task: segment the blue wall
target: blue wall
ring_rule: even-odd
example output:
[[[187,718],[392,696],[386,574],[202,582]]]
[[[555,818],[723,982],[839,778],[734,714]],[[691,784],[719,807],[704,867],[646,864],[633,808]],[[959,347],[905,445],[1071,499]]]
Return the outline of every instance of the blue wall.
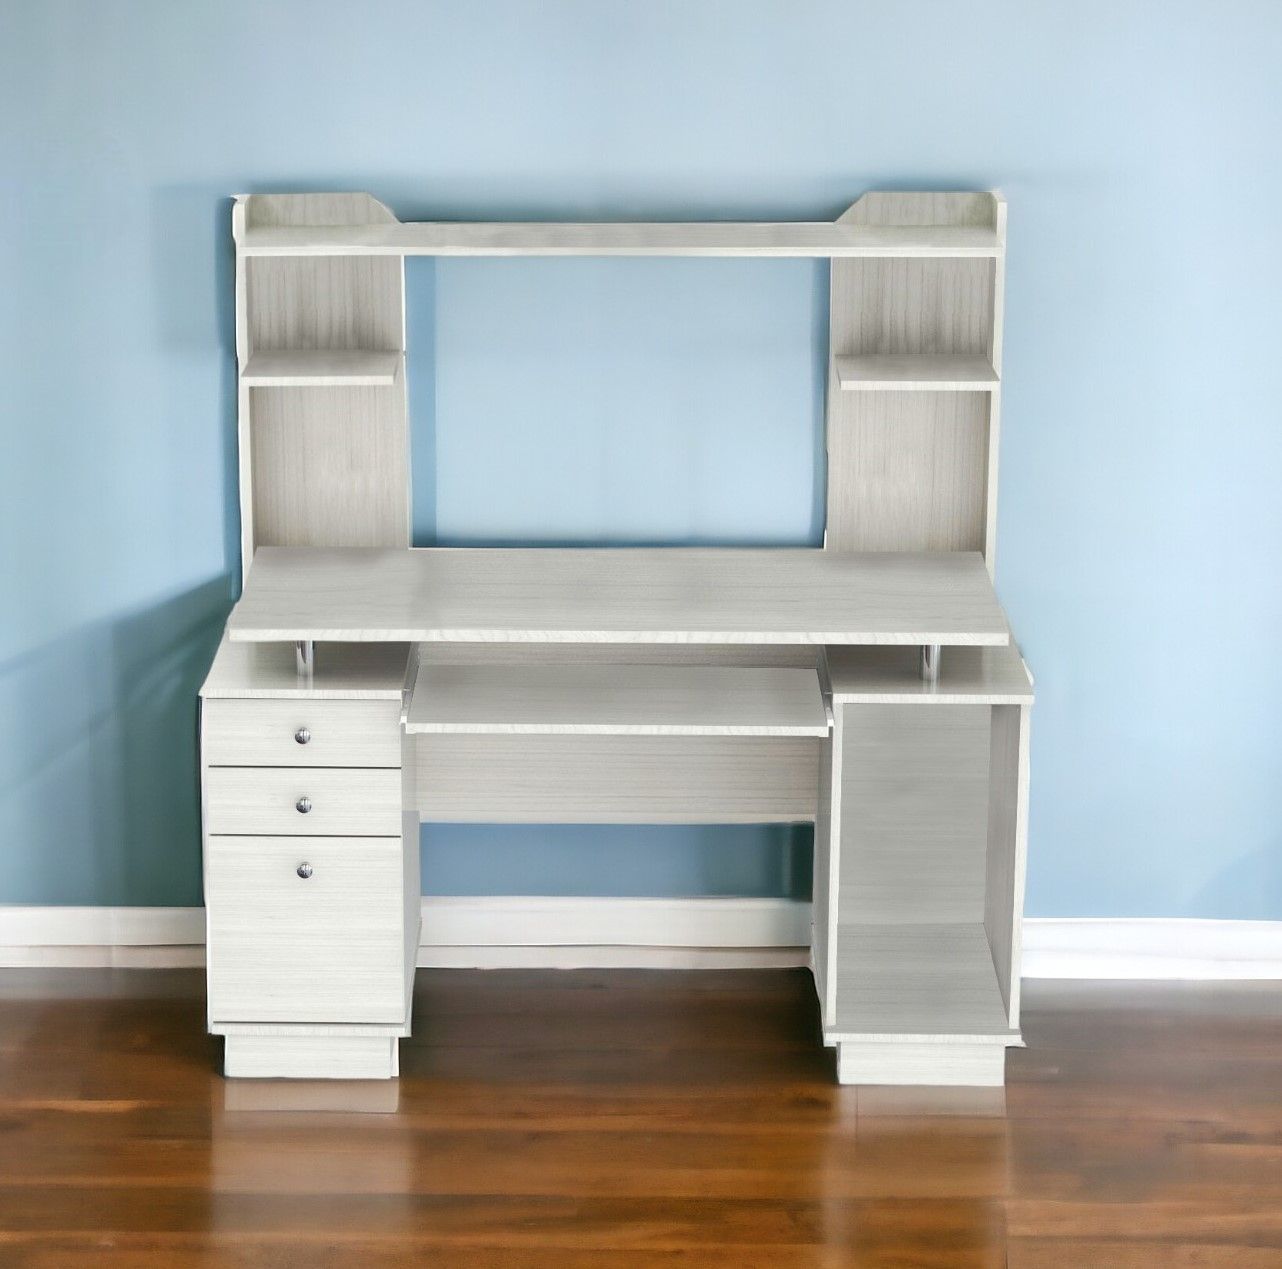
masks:
[[[1011,211],[998,587],[1037,676],[1029,912],[1282,918],[1282,582],[1282,425],[1282,249],[1279,245],[1282,7],[1268,0],[1024,4],[1019,0],[880,4],[835,0],[549,0],[543,3],[371,1],[360,8],[315,0],[79,3],[0,3],[0,728],[0,901],[188,904],[200,900],[192,700],[236,584],[231,285],[227,194],[252,190],[364,188],[410,217],[831,217],[867,188],[1003,188]],[[806,263],[415,263],[410,267],[418,536],[423,540],[816,541],[821,523],[816,361],[823,336],[823,272]],[[805,886],[804,840],[789,832],[613,830],[608,834],[479,828],[429,832],[429,865],[440,889],[799,893]]]

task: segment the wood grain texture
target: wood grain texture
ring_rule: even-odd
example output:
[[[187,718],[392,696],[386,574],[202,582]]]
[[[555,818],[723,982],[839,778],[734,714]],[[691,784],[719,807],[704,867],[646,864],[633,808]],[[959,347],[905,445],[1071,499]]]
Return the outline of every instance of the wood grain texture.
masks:
[[[828,391],[828,517],[826,545],[839,550],[982,550],[990,558],[995,526],[996,464],[989,418],[996,416],[996,378],[1000,373],[997,285],[1005,240],[1005,203],[990,194],[874,194],[863,196],[838,222],[853,226],[984,225],[1000,243],[993,259],[908,259],[834,260],[831,267],[830,330],[831,352]],[[888,357],[892,381],[917,356],[952,368],[941,375],[950,392],[843,392],[859,378],[851,367],[880,365]],[[971,392],[955,373],[959,358],[963,365],[991,367],[992,377]],[[891,385],[884,373],[874,380],[883,390]]]
[[[814,820],[819,740],[757,737],[424,735],[415,736],[416,772],[415,803],[422,819],[440,821],[559,823],[788,823]]]
[[[841,795],[842,713],[839,709],[834,715],[832,733],[821,743],[818,767],[818,783],[813,850],[811,959],[822,1024],[830,1025],[834,1017],[836,997],[836,942],[839,886],[841,814]]]
[[[1018,649],[1013,644],[1002,648],[953,648],[942,656],[940,675],[936,684],[922,681],[918,651],[907,648],[827,647],[825,653],[828,681],[834,703],[955,705],[980,704],[1025,704],[1033,702],[1033,684]]]
[[[241,365],[243,372],[259,354],[321,352],[345,353],[360,352],[404,353],[401,266],[397,260],[333,258],[329,259],[247,260],[247,272],[250,359]]]
[[[377,700],[400,701],[405,685],[410,648],[407,643],[327,643],[316,650],[315,666],[310,681],[298,677],[294,645],[282,643],[234,643],[224,637],[200,692],[204,699]]]
[[[242,196],[237,201],[244,203],[246,227],[250,229],[296,226],[326,226],[335,227],[359,225],[396,224],[398,218],[383,204],[365,192],[309,192],[305,193],[271,193]]]
[[[225,1038],[223,1073],[229,1078],[269,1079],[382,1080],[392,1079],[399,1074],[399,1046],[395,1038],[372,1036],[302,1037],[278,1035],[260,1036],[237,1035]]]
[[[207,844],[210,1012],[214,1031],[220,1022],[283,1022],[402,1023],[405,1018],[403,851],[401,838],[276,837],[214,837]],[[304,861],[312,866],[312,875],[304,880],[295,871]]]
[[[610,549],[259,550],[227,629],[233,640],[423,640],[507,642],[846,643],[1005,645],[1009,630],[980,556],[969,553],[903,554],[781,549]]]
[[[400,701],[216,699],[204,703],[205,759],[212,766],[258,767],[400,767]],[[308,738],[304,744],[297,741],[300,732]]]
[[[406,730],[415,733],[752,736],[826,736],[829,726],[813,670],[676,666],[486,666],[420,665],[407,711]]]
[[[927,224],[915,226],[818,222],[563,223],[418,222],[346,227],[249,227],[240,248],[248,257],[473,256],[729,256],[784,257],[993,257],[1002,247],[990,225]]]
[[[408,489],[409,461],[404,405],[394,389],[334,386],[320,391],[302,388],[251,389],[253,490],[255,546],[408,546],[410,541]]]
[[[250,387],[287,387],[392,386],[401,372],[403,353],[344,349],[340,350],[258,350],[241,369],[241,382]]]
[[[815,645],[759,644],[699,644],[531,643],[525,640],[512,643],[465,643],[433,641],[417,645],[420,664],[557,666],[602,665],[727,666],[816,669],[821,650]]]
[[[237,352],[240,369],[239,423],[243,569],[261,544],[409,545],[409,441],[404,373],[394,373],[389,387],[352,386],[350,358],[356,352],[381,354],[375,379],[384,383],[389,363],[395,372],[405,350],[403,266],[398,259],[248,259],[243,243],[253,233],[301,224],[333,225],[393,222],[390,211],[366,195],[317,194],[309,195],[256,195],[236,201],[232,226],[237,245]],[[299,355],[314,368],[330,353],[321,382],[299,375]],[[269,388],[251,386],[260,376],[262,355],[267,355]],[[271,365],[274,355],[285,355],[285,365]],[[357,380],[369,380],[369,361]],[[282,386],[303,378],[308,386]]]
[[[1031,709],[1026,705],[1004,705],[992,711],[984,922],[997,972],[999,987],[1013,1026],[1019,1026],[1021,942],[1027,860],[1030,735]]]
[[[832,1026],[824,1029],[826,1041],[855,1037],[866,1042],[879,1038],[894,1042],[953,1043],[968,1039],[999,1043],[1019,1043],[1019,1035],[1009,1025],[983,924],[842,925],[838,933],[836,1015]]]
[[[843,713],[839,920],[842,928],[884,923],[980,923],[984,920],[989,782],[989,710],[982,706],[959,706],[935,710],[893,705],[847,705],[837,707]]]
[[[419,971],[414,1036],[403,1044],[397,1084],[225,1081],[216,1074],[221,1043],[200,1033],[205,991],[200,971],[78,970],[0,971],[0,1259],[8,1269],[216,1269],[292,1265],[347,1269],[496,1265],[509,1269],[668,1269],[681,1263],[714,1269],[913,1266],[917,1269],[1274,1268],[1282,1257],[1282,1108],[1277,1095],[1282,996],[1278,983],[1027,983],[1024,1020],[1029,1047],[1007,1052],[1007,1090],[837,1087],[832,1053],[820,1047],[811,975],[794,971]]]
[[[855,1040],[837,1043],[837,1080],[842,1085],[927,1086],[941,1088],[964,1086],[972,1089],[1002,1087],[1005,1078],[1006,1048],[1002,1044],[966,1042],[864,1042]]]
[[[401,833],[401,772],[393,768],[349,769],[345,768],[209,767],[204,782],[206,831],[211,834],[260,834],[363,836],[392,836]],[[301,814],[295,806],[302,797],[310,800],[311,810]]]
[[[998,378],[986,354],[874,353],[835,357],[835,367],[841,391],[987,391],[998,383]]]
[[[833,261],[832,317],[837,323],[830,334],[834,356],[907,355],[987,358],[993,317],[992,297],[994,261],[990,260],[926,260],[886,259],[866,261]]]
[[[826,544],[836,551],[979,551],[984,548],[987,519],[988,429],[990,394],[973,392],[927,393],[841,393],[835,405],[830,397],[828,428],[829,481]]]

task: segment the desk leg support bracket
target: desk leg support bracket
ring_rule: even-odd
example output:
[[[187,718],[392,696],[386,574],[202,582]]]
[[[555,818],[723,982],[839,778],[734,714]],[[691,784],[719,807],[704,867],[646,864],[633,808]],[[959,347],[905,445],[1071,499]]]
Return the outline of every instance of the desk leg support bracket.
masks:
[[[939,680],[941,657],[941,647],[938,643],[931,645],[922,645],[920,659],[920,676],[924,683],[931,684],[937,684]]]
[[[313,676],[315,667],[315,649],[313,640],[297,640],[295,644],[297,674],[300,679],[311,680]]]

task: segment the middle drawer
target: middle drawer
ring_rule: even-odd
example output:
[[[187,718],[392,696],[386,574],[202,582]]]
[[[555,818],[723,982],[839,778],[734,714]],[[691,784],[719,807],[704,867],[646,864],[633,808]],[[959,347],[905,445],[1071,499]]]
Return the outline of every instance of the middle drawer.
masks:
[[[319,835],[399,836],[402,830],[402,777],[399,769],[209,767],[206,774],[206,831],[210,834],[243,835]]]

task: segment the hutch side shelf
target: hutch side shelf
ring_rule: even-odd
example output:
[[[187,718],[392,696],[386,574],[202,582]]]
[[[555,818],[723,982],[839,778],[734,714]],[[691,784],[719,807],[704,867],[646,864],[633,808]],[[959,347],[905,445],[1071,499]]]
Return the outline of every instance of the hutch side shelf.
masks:
[[[1006,1047],[1019,1043],[1019,953],[1026,849],[1030,680],[993,589],[1006,223],[1005,203],[993,193],[868,193],[832,222],[402,223],[368,194],[245,195],[234,202],[243,592],[202,692],[201,761],[211,1031],[225,1036],[227,1076],[389,1078],[398,1072],[398,1039],[408,1033],[420,921],[419,822],[814,823],[816,844],[810,949],[823,1027],[841,1082],[1001,1084]],[[413,255],[829,258],[826,539],[821,549],[411,549],[403,258]]]

